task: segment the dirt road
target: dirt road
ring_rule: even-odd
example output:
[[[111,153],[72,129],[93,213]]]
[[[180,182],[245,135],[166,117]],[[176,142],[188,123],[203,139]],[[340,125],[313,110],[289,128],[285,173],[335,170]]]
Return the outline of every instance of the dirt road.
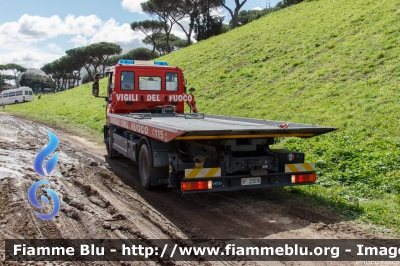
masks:
[[[278,239],[298,239],[375,238],[376,236],[369,234],[345,221],[341,221],[338,216],[327,211],[317,211],[298,202],[279,198],[279,189],[265,189],[253,191],[188,195],[182,195],[178,189],[172,190],[162,189],[148,192],[142,188],[138,176],[138,167],[126,159],[107,160],[103,147],[58,130],[52,129],[37,123],[2,114],[0,118],[0,230],[1,250],[4,250],[4,239],[17,238],[38,238],[97,239],[106,238],[151,240],[152,239],[183,239],[192,238],[211,239],[263,238]],[[43,221],[34,215],[34,209],[27,199],[27,191],[32,184],[42,178],[33,170],[34,157],[48,142],[47,129],[50,129],[61,140],[58,147],[59,159],[56,167],[46,179],[51,183],[50,188],[56,192],[61,202],[61,210],[56,217],[48,221]],[[299,262],[276,262],[275,265],[299,265]],[[82,262],[69,262],[64,265],[90,265]],[[121,265],[116,263],[100,262],[96,265]],[[181,262],[167,261],[161,264],[185,264]],[[123,265],[138,265],[144,262],[130,262]],[[161,263],[154,260],[153,264]]]

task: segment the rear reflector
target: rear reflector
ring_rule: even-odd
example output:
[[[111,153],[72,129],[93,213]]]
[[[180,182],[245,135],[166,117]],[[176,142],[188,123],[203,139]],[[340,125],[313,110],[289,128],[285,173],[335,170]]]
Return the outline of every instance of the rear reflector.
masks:
[[[198,190],[208,190],[212,189],[212,181],[185,181],[181,182],[181,190],[185,191]]]
[[[292,175],[291,178],[291,183],[302,183],[315,182],[316,180],[316,174],[300,174],[296,175]]]

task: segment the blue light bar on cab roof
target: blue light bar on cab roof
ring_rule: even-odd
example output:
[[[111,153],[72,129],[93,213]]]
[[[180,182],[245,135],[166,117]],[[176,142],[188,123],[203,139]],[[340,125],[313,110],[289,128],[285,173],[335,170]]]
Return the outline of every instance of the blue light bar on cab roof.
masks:
[[[154,63],[155,65],[168,66],[168,63],[167,62],[159,61],[154,61]]]
[[[119,64],[128,64],[132,65],[136,63],[136,64],[149,65],[153,64],[156,65],[164,66],[168,66],[168,63],[163,61],[153,61],[155,62],[149,61],[141,61],[139,60],[135,62],[135,60],[120,59],[118,63]]]
[[[119,64],[134,64],[134,60],[132,60],[120,59],[118,63]]]

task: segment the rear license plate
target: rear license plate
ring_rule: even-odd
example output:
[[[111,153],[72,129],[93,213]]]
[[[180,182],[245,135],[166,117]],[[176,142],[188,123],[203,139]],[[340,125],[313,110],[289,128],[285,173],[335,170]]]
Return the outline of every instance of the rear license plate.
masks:
[[[261,184],[261,177],[254,177],[252,178],[242,178],[241,181],[241,185],[256,185]]]

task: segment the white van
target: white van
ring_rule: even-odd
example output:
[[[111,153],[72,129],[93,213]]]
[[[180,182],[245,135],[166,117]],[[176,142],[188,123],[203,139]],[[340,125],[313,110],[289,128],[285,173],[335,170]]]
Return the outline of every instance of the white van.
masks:
[[[5,90],[0,93],[0,104],[4,103],[5,104],[11,104],[15,103],[15,104],[24,102],[33,101],[34,99],[33,92],[31,88],[27,87],[21,87],[15,89]]]

